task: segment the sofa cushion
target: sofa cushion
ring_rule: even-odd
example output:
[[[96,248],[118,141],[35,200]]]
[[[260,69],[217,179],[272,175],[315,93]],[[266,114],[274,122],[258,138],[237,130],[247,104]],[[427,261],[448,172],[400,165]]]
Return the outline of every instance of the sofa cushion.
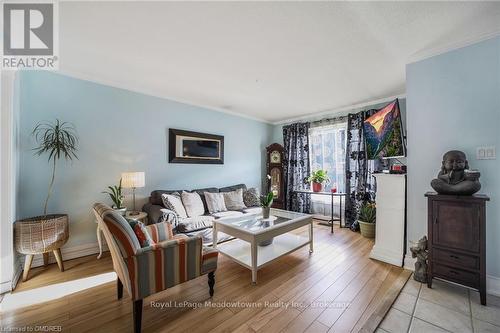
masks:
[[[186,218],[188,217],[180,196],[173,194],[162,194],[163,204],[166,208],[171,210],[175,212],[178,216],[182,218]]]
[[[151,204],[164,206],[166,208],[163,204],[162,194],[169,194],[176,193],[180,193],[183,191],[181,190],[154,190],[156,191],[152,191],[150,196],[149,200]]]
[[[225,211],[227,211],[224,200],[224,197],[222,193],[213,193],[205,192],[205,196],[207,204],[208,210],[211,214],[218,212]]]
[[[235,185],[221,188],[220,187],[219,192],[229,192],[234,191],[238,189],[241,189],[246,190],[247,188],[245,184],[239,184]]]
[[[200,196],[197,192],[189,192],[183,191],[181,194],[181,198],[188,217],[193,217],[203,215],[205,212],[204,206]]]
[[[243,189],[236,189],[238,190],[227,192],[223,192],[224,200],[227,209],[230,210],[240,210],[246,208],[246,207],[243,201]]]
[[[216,218],[234,217],[235,217],[243,215],[245,214],[239,211],[222,211],[224,212],[219,212],[213,213],[210,215]]]
[[[192,217],[181,219],[177,226],[177,232],[184,233],[210,228],[213,226],[214,217],[210,216],[195,216],[197,217]]]
[[[209,213],[205,197],[204,192],[214,193],[218,193],[220,189],[212,187],[211,188],[207,188],[197,189],[192,190],[191,192],[195,192],[199,194],[203,203],[205,213]]]
[[[243,191],[243,200],[246,207],[255,207],[260,206],[260,202],[259,191],[255,188],[251,188]]]

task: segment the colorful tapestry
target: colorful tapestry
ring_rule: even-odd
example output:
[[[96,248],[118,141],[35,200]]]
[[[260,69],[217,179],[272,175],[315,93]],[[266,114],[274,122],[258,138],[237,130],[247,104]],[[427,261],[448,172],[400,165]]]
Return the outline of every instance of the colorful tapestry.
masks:
[[[393,157],[400,157],[405,155],[402,131],[401,115],[397,98],[396,100],[392,102],[364,120],[363,126],[366,149],[367,159],[372,160],[376,158]]]

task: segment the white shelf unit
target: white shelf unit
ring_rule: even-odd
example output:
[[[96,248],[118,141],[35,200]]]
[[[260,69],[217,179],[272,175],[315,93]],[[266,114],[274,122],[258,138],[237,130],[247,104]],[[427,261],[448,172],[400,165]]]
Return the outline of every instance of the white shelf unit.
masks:
[[[405,226],[405,208],[406,202],[405,198],[406,180],[406,175],[390,174],[375,174],[377,182],[376,203],[377,210],[376,215],[376,229],[375,244],[370,254],[370,258],[376,259],[391,264],[398,266],[403,266],[404,254]]]

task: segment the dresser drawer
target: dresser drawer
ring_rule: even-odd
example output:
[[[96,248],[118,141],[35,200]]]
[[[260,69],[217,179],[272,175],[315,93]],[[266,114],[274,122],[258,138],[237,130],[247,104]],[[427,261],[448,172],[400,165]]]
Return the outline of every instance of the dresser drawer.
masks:
[[[450,251],[438,249],[439,248],[433,248],[432,253],[434,261],[438,262],[442,262],[450,264],[455,267],[459,267],[469,269],[479,269],[479,257],[466,255]]]
[[[438,263],[433,263],[433,273],[435,277],[438,277],[474,288],[479,288],[479,283],[480,279],[478,273],[474,273],[454,268]]]

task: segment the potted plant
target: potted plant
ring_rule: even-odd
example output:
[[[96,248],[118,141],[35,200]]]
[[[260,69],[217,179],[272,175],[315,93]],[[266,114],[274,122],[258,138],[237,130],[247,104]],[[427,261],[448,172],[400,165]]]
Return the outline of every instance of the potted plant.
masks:
[[[363,236],[367,238],[375,238],[376,222],[376,208],[375,203],[369,202],[365,202],[361,205],[359,214],[358,221],[360,227],[360,231]]]
[[[261,205],[262,209],[263,218],[265,219],[269,218],[270,214],[270,209],[273,203],[274,197],[274,196],[273,192],[270,192],[266,195],[262,195],[260,198]]]
[[[120,213],[121,215],[125,216],[126,212],[126,207],[123,205],[124,201],[124,196],[122,193],[122,180],[121,178],[117,187],[117,185],[113,186],[108,186],[109,191],[105,191],[101,192],[109,195],[113,203],[113,204],[112,208],[116,211]]]
[[[267,195],[262,195],[260,199],[261,203],[263,219],[261,222],[264,227],[269,227],[272,223],[270,219],[270,209],[273,203],[274,197],[273,191],[269,191]],[[269,239],[265,240],[258,243],[259,246],[267,246],[273,243],[273,238]]]
[[[74,158],[78,159],[76,154],[77,150],[78,139],[75,128],[70,124],[66,122],[60,122],[57,118],[54,123],[44,122],[37,124],[32,133],[38,146],[33,149],[36,155],[48,154],[48,161],[52,166],[52,171],[47,194],[44,205],[43,215],[16,221],[14,229],[16,246],[17,251],[27,256],[24,269],[23,280],[27,279],[33,255],[43,253],[44,255],[44,264],[48,264],[48,253],[53,251],[60,269],[62,272],[64,269],[60,249],[66,242],[69,236],[68,227],[68,214],[48,214],[48,203],[52,193],[55,182],[57,162],[62,158],[70,161]]]
[[[307,178],[307,182],[312,182],[312,186],[313,192],[321,192],[323,188],[323,184],[329,182],[330,180],[328,176],[327,177],[327,172],[326,170],[318,169],[320,170],[313,171],[311,175]]]

